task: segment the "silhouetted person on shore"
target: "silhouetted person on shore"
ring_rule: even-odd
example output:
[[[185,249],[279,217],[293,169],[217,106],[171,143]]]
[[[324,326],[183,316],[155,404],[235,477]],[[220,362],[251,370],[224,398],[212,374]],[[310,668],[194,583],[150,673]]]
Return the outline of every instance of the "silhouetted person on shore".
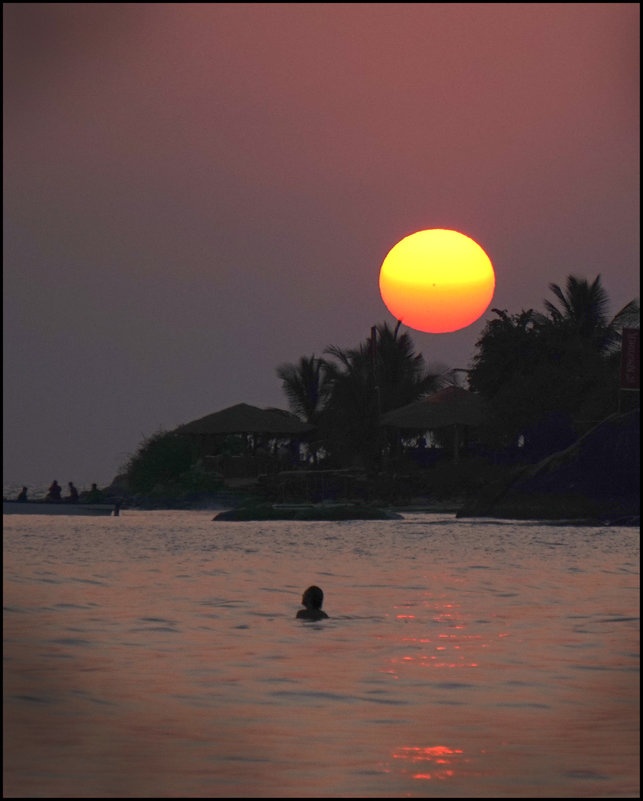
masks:
[[[16,499],[19,502],[27,502],[28,498],[27,497],[27,488],[28,487],[24,486],[23,487]]]
[[[71,481],[68,482],[69,492],[69,496],[66,500],[70,503],[78,503],[79,497],[77,490]]]
[[[57,480],[54,480],[48,490],[47,494],[45,498],[46,501],[52,501],[57,502],[61,500],[61,488],[58,484]]]
[[[302,600],[302,604],[305,608],[297,612],[296,618],[307,620],[316,621],[328,618],[328,615],[321,609],[323,601],[323,592],[319,587],[312,585],[303,593]]]
[[[86,500],[89,503],[100,503],[103,499],[103,494],[101,490],[97,488],[97,483],[92,483],[90,491],[87,493]]]

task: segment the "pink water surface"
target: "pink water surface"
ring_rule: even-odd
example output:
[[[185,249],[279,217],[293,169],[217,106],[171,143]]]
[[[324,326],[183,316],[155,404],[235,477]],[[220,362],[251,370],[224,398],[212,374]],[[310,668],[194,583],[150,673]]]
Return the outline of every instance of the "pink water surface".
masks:
[[[14,797],[625,797],[639,794],[639,552],[637,530],[455,520],[451,516],[409,515],[401,521],[214,523],[211,512],[123,512],[119,518],[4,517],[4,795]],[[324,589],[329,620],[309,624],[295,619],[303,589],[314,582]]]

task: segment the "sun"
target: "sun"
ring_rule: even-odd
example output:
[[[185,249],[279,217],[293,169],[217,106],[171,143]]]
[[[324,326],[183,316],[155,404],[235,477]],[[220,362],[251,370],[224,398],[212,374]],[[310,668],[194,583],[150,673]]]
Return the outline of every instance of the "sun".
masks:
[[[443,333],[455,331],[470,325],[484,313],[491,302],[495,287],[495,277],[492,263],[483,249],[471,238],[456,231],[443,229],[430,229],[417,232],[404,238],[391,249],[383,262],[380,272],[379,283],[382,299],[391,313],[406,326],[427,333]]]

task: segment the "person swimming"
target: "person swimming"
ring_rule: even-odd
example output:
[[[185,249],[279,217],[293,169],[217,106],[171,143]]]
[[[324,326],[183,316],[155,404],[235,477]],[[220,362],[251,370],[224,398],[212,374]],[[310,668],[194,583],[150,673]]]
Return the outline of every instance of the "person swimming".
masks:
[[[297,611],[296,618],[305,620],[316,621],[330,617],[321,609],[324,595],[322,590],[318,587],[314,585],[308,588],[303,594],[301,602],[305,609]]]

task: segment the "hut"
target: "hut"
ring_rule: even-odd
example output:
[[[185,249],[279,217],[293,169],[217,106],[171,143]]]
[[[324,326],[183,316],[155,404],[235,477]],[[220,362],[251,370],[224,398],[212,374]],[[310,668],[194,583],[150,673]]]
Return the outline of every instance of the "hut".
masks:
[[[298,451],[300,442],[314,427],[287,411],[274,408],[264,409],[244,403],[240,403],[194,420],[177,428],[176,433],[196,440],[205,459],[212,459],[214,467],[224,473],[237,477],[241,475],[256,474],[273,466],[278,469],[274,456],[278,444],[285,441],[292,454]],[[233,455],[226,446],[230,444],[231,437],[240,445],[240,452]],[[268,453],[270,444],[274,454]]]
[[[434,431],[449,428],[453,430],[453,460],[458,462],[461,444],[466,440],[467,430],[480,426],[484,419],[484,404],[479,395],[455,386],[451,386],[427,397],[384,414],[380,420],[380,424],[403,432],[415,432]]]

